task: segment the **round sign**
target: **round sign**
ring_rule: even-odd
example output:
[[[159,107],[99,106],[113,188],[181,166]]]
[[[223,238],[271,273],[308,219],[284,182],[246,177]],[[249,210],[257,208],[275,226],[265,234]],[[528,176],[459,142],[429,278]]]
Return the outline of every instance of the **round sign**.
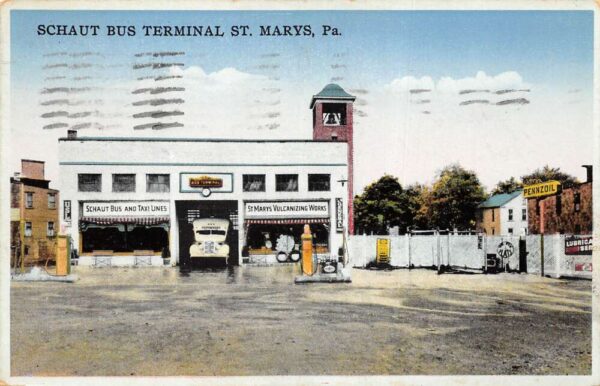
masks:
[[[513,244],[507,241],[503,241],[498,245],[497,249],[497,253],[501,258],[505,259],[511,257],[514,253],[514,248]]]
[[[334,265],[328,264],[323,267],[323,271],[326,273],[334,273],[336,269]]]
[[[201,191],[202,196],[207,197],[209,197],[211,193],[211,192],[210,188],[203,188]]]

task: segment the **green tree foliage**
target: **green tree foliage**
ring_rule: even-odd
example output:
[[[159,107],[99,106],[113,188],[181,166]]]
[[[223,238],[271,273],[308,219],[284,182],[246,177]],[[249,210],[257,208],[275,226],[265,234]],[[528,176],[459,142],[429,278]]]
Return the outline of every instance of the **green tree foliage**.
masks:
[[[484,189],[475,173],[467,170],[457,164],[453,164],[442,169],[432,187],[429,213],[429,221],[430,225],[441,229],[471,229],[475,227],[476,211],[477,207],[486,197]]]
[[[401,233],[406,231],[407,226],[411,225],[413,221],[415,207],[417,203],[418,192],[410,189],[404,190],[396,177],[385,175],[377,181],[367,186],[362,194],[355,197],[354,202],[354,206],[355,226],[358,233],[387,234],[390,227],[398,226]]]
[[[511,193],[517,190],[522,189],[523,183],[517,180],[513,177],[510,177],[510,179],[503,181],[498,182],[492,191],[491,195],[506,193]]]
[[[546,164],[543,168],[538,168],[533,172],[529,174],[522,176],[521,179],[524,185],[529,185],[544,182],[551,180],[556,180],[560,182],[563,187],[568,187],[573,185],[578,182],[577,178],[573,176],[566,173],[560,171],[560,168],[553,168]]]
[[[410,212],[414,214],[412,221],[412,223],[408,225],[413,229],[431,229],[430,221],[431,213],[431,187],[420,184],[415,184],[407,187],[407,192],[410,208]]]

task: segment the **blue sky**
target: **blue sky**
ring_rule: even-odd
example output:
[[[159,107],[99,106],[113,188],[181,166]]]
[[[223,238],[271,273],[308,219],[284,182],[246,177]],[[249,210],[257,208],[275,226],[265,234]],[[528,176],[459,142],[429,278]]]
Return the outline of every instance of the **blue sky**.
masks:
[[[593,13],[589,11],[105,11],[45,11],[13,10],[11,14],[11,60],[13,168],[17,170],[19,158],[35,158],[47,150],[47,170],[51,179],[57,176],[56,140],[69,129],[92,123],[81,135],[176,136],[271,138],[311,138],[310,98],[332,80],[358,97],[355,104],[356,168],[357,191],[386,172],[400,177],[402,183],[429,182],[446,163],[458,162],[476,172],[488,188],[503,178],[518,177],[548,163],[583,179],[584,172],[580,165],[592,162],[593,126]],[[182,77],[168,81],[169,86],[184,88],[185,103],[177,106],[184,114],[172,119],[183,126],[159,131],[133,129],[143,120],[133,117],[140,112],[136,91],[150,86],[137,78],[156,74]],[[226,37],[145,37],[141,25],[221,25]],[[38,24],[100,24],[100,36],[37,36]],[[290,25],[311,24],[315,37],[259,37],[259,25]],[[57,108],[44,103],[60,94],[46,92],[49,87],[88,87],[89,91],[67,97],[84,104]],[[133,69],[133,65],[152,61],[183,62],[185,67],[158,71]],[[137,36],[105,37],[106,25],[135,25]],[[186,55],[168,58],[134,57],[137,52],[183,51]],[[464,104],[474,99],[460,93],[469,89],[485,90],[485,104]],[[250,25],[253,37],[228,36],[231,25]],[[337,27],[342,35],[325,37],[320,35],[322,24]],[[91,68],[47,68],[63,63],[70,65],[92,64]],[[72,54],[94,52],[96,56],[47,56],[59,52]],[[426,98],[418,98],[410,89],[431,89]],[[525,103],[503,104],[508,97]],[[48,125],[57,124],[62,128],[47,131]],[[511,94],[497,94],[504,89],[514,89]],[[58,110],[62,117],[47,118]]]
[[[316,76],[328,72],[324,67],[332,53],[348,52],[353,74],[366,82],[382,83],[397,75],[461,77],[471,75],[484,67],[490,74],[518,68],[522,76],[535,83],[568,83],[580,88],[592,84],[593,46],[593,15],[591,11],[486,11],[427,11],[367,12],[363,11],[331,12],[319,11],[271,12],[207,11],[97,12],[81,11],[61,12],[39,11],[12,11],[12,52],[14,81],[29,81],[39,73],[39,53],[57,48],[68,50],[98,50],[109,56],[116,63],[130,62],[130,53],[146,49],[178,49],[205,54],[196,60],[209,72],[229,65],[250,73],[261,54],[277,50],[283,57],[292,59],[285,69],[291,80],[305,77],[303,69],[296,68],[293,62],[298,58]],[[141,26],[146,24],[197,25],[223,25],[247,24],[253,26],[272,24],[312,24],[317,37],[260,38],[256,32],[252,38],[152,38],[141,36]],[[66,24],[137,25],[138,35],[134,37],[75,37],[37,36],[36,29],[37,24]],[[343,36],[333,38],[320,36],[318,26],[323,24],[338,26]]]

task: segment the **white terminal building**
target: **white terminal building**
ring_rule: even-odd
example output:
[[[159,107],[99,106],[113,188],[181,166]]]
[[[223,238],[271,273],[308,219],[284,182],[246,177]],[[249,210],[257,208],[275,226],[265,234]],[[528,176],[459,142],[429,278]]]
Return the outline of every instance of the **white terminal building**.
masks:
[[[314,96],[311,103],[316,129],[311,140],[249,140],[170,138],[83,137],[72,131],[67,137],[59,139],[59,154],[61,205],[61,231],[71,237],[81,265],[142,265],[185,264],[190,261],[190,248],[197,240],[194,220],[216,219],[215,223],[228,222],[223,242],[227,247],[229,264],[275,263],[282,250],[290,256],[299,250],[300,239],[305,223],[310,226],[315,251],[319,255],[337,256],[347,236],[352,177],[348,142],[338,138],[345,138],[348,127],[351,135],[351,116],[353,98],[336,85],[328,85],[322,92]],[[335,130],[335,138],[320,138],[324,124]],[[331,119],[328,104],[334,107],[336,119]]]

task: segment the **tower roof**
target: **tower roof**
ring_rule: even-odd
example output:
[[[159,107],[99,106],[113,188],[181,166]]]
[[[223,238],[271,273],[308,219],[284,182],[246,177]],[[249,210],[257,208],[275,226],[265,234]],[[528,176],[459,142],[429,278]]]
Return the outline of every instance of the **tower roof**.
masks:
[[[312,97],[310,107],[312,109],[316,100],[319,99],[331,99],[346,100],[355,101],[356,97],[347,93],[342,87],[334,83],[330,83],[323,88],[320,92]]]

